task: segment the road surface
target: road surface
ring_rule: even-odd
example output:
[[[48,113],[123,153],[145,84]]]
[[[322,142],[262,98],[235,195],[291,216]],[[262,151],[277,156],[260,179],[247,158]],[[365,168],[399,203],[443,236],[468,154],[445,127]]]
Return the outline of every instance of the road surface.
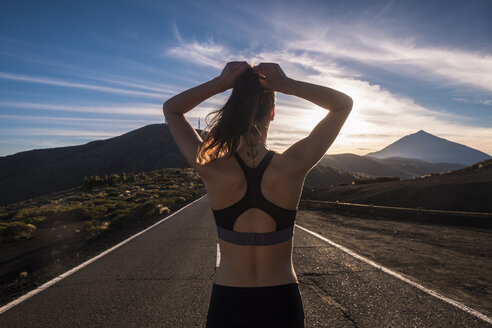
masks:
[[[0,314],[0,327],[188,327],[204,327],[217,259],[217,241],[216,228],[206,195],[159,224],[33,296],[28,298]],[[491,327],[492,325],[481,319],[416,288],[356,258],[296,226],[294,241],[294,265],[298,277],[305,310],[307,327]]]

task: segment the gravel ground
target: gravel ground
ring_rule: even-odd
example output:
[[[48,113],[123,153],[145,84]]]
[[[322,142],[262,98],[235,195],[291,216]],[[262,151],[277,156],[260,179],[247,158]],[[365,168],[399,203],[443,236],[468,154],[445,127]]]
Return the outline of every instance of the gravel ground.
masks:
[[[299,212],[296,221],[298,225],[313,230],[334,241],[366,257],[400,273],[415,281],[448,297],[454,299],[487,315],[492,316],[492,256],[492,230],[394,221],[395,220],[374,220],[343,216],[317,211],[304,210]]]

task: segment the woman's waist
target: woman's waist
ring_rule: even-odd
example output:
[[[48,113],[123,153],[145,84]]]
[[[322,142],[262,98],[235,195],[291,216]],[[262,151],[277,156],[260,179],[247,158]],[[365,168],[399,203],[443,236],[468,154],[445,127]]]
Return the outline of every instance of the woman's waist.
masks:
[[[297,277],[292,264],[280,266],[252,266],[240,265],[232,266],[221,263],[217,269],[215,275],[214,282],[221,285],[232,286],[266,286],[288,284],[297,282]]]

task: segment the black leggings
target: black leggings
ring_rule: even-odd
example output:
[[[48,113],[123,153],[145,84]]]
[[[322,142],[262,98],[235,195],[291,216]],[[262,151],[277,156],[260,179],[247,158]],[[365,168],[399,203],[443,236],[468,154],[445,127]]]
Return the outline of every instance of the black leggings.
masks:
[[[255,328],[261,328],[266,327],[273,328],[277,327],[290,328],[304,328],[304,310],[301,295],[298,287],[298,283],[293,283],[282,285],[259,287],[235,287],[218,285],[214,283],[207,316],[206,328],[240,328],[244,327]]]

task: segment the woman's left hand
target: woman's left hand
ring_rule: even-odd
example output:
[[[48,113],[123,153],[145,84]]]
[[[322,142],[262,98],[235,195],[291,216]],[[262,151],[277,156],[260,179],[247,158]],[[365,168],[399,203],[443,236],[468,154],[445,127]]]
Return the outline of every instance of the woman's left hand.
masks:
[[[218,77],[219,84],[222,91],[225,91],[233,87],[236,80],[241,74],[251,67],[246,61],[234,61],[232,62],[228,62],[223,69],[221,73]]]

